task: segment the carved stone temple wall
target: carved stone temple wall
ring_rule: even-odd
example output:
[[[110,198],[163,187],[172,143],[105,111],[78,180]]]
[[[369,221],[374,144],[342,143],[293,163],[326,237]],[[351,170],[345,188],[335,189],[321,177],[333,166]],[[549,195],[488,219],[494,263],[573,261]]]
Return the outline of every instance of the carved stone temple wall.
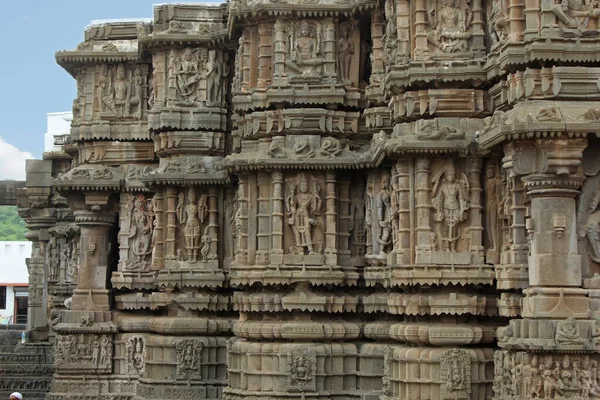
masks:
[[[31,280],[30,341],[53,344],[55,372],[48,400],[136,399],[315,400],[600,399],[600,5],[594,0],[238,0],[220,5],[169,4],[155,6],[153,22],[108,22],[86,27],[84,41],[74,50],[57,52],[57,61],[78,82],[71,133],[62,139],[63,149],[28,164],[27,185],[18,191],[22,215],[27,221],[34,250],[29,262]]]

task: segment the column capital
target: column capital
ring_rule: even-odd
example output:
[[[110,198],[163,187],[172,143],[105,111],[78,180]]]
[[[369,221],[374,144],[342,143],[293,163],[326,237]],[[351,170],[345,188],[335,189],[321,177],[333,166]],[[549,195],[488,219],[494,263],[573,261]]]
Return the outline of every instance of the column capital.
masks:
[[[116,224],[116,213],[104,210],[76,210],[74,213],[75,217],[75,221],[77,225],[82,226],[102,226],[100,225],[112,226]]]
[[[585,177],[578,175],[539,174],[531,174],[522,178],[522,180],[530,197],[565,197],[574,198],[579,194],[579,190],[585,179]]]

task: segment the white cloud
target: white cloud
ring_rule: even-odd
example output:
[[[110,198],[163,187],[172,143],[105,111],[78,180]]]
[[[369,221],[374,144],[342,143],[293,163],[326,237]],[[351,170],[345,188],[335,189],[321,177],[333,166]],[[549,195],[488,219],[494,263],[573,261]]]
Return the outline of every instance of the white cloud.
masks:
[[[0,137],[0,180],[10,179],[13,180],[25,180],[26,175],[25,164],[25,160],[34,158],[31,153],[22,151],[13,145],[5,141],[4,139]]]

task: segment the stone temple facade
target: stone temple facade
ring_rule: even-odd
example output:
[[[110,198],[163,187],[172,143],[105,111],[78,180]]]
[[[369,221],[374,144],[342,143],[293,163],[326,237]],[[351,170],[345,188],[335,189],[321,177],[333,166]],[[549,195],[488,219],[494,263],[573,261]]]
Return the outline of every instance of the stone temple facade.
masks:
[[[153,21],[110,22],[87,26],[84,41],[75,49],[56,53],[57,62],[78,82],[71,133],[61,139],[64,148],[28,165],[26,188],[19,191],[20,211],[27,221],[34,250],[29,265],[31,277],[30,342],[52,342],[55,373],[47,400],[212,399],[239,400],[600,399],[600,24],[600,7],[595,0],[237,0],[221,5],[172,4],[155,6]]]

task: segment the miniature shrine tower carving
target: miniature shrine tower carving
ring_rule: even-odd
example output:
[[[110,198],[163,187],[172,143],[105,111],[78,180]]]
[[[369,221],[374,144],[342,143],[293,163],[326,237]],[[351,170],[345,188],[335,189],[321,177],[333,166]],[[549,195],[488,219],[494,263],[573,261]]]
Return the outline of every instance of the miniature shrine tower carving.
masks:
[[[272,399],[441,400],[600,399],[600,7],[594,2],[571,0],[286,0],[233,0],[225,4],[165,4],[155,6],[153,21],[107,22],[86,27],[84,41],[74,50],[57,52],[57,61],[77,81],[73,125],[62,149],[30,164],[26,188],[20,191],[21,212],[28,223],[35,248],[29,265],[32,283],[31,340],[53,342],[56,371],[48,399]]]

